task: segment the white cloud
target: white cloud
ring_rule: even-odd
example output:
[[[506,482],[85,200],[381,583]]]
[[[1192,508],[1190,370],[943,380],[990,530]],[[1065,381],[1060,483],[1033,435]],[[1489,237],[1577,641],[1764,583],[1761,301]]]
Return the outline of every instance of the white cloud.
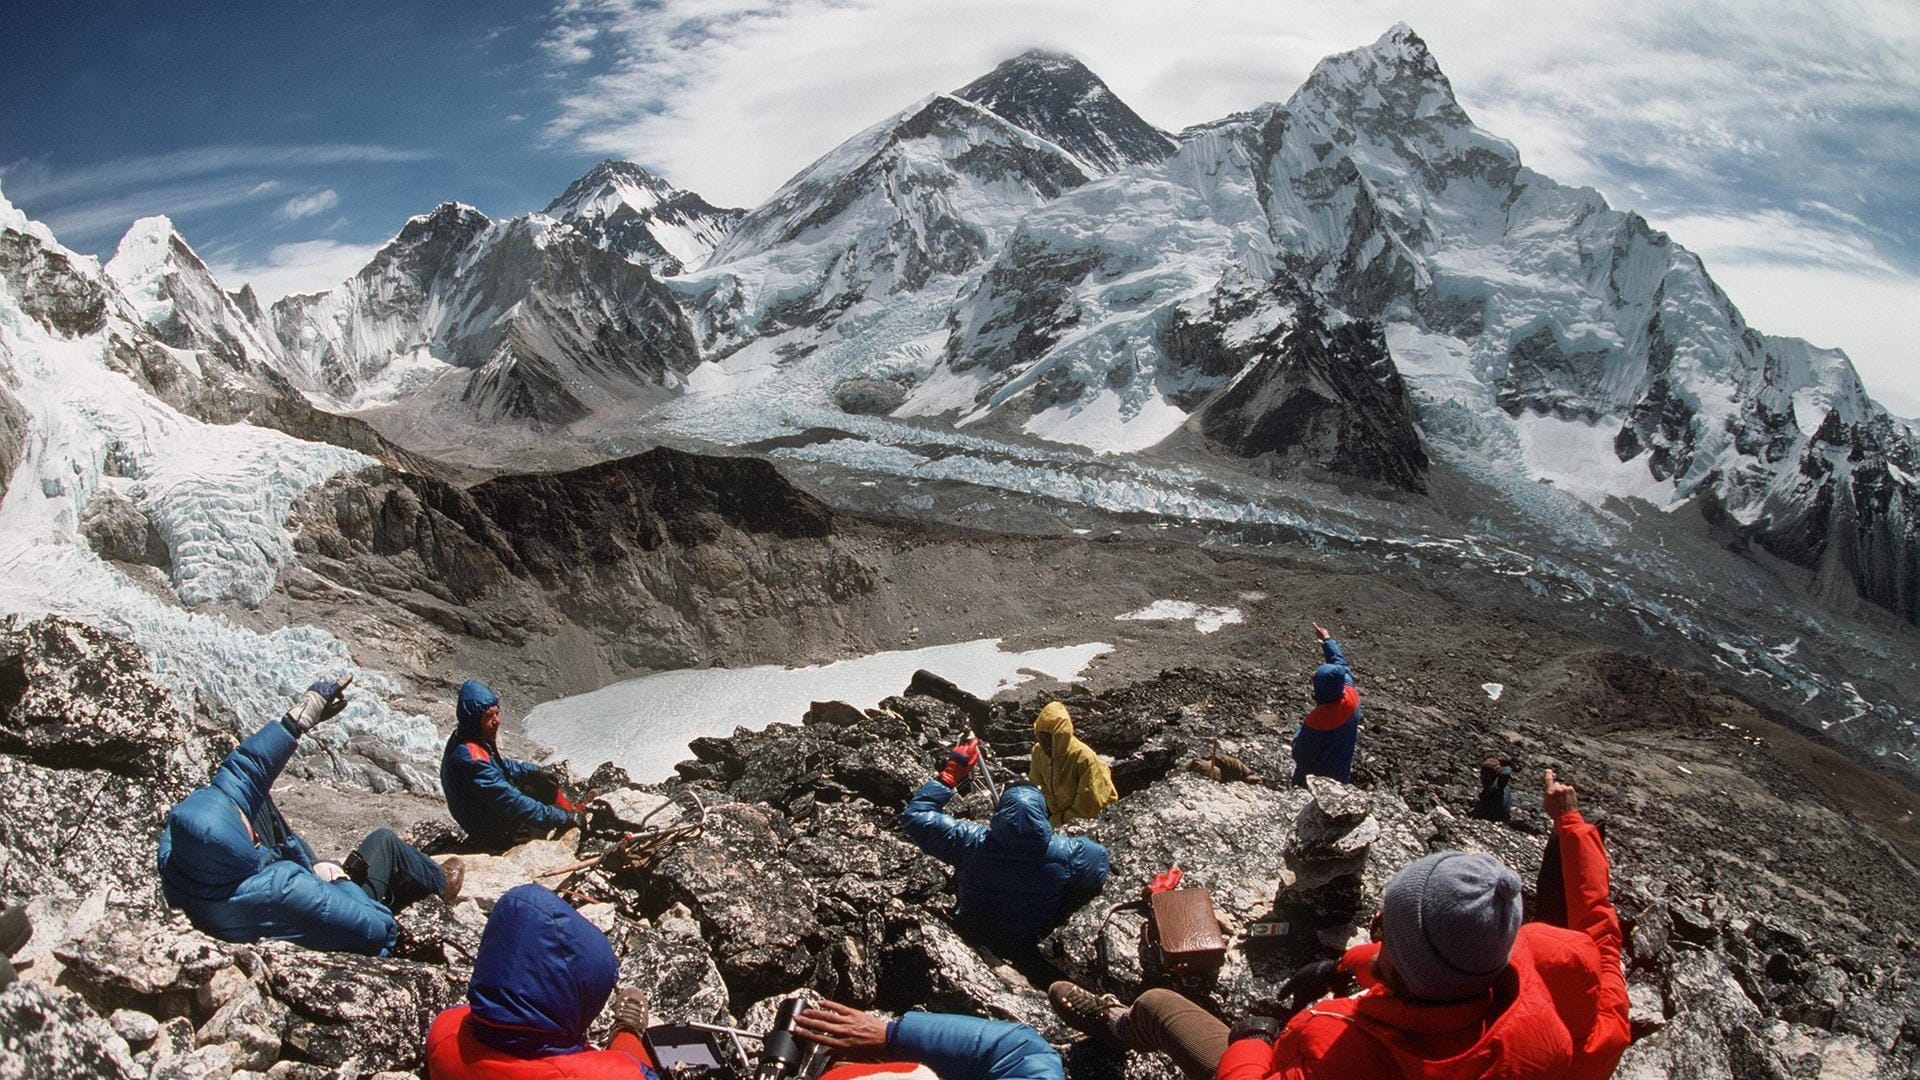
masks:
[[[325,144],[306,146],[214,146],[117,159],[73,168],[63,168],[46,159],[24,159],[0,168],[10,198],[54,203],[94,195],[155,187],[170,182],[237,172],[259,173],[281,167],[416,161],[432,157],[430,153],[363,144]]]
[[[280,216],[288,220],[296,220],[324,212],[336,206],[339,201],[338,193],[330,187],[309,194],[295,197],[287,201],[280,210]]]
[[[1842,348],[1853,362],[1869,393],[1896,415],[1920,419],[1920,348],[1914,332],[1914,313],[1920,312],[1920,276],[1864,272],[1824,265],[1791,265],[1779,261],[1715,256],[1712,250],[1698,248],[1712,275],[1752,325],[1771,335],[1802,337],[1820,346]]]
[[[224,288],[238,289],[242,283],[250,283],[263,303],[270,303],[288,295],[331,289],[357,273],[379,249],[379,244],[348,244],[322,239],[275,245],[262,260],[251,261],[217,257],[209,260],[210,269]]]
[[[48,225],[65,244],[78,250],[96,250],[117,241],[134,220],[145,216],[165,215],[176,219],[194,213],[265,200],[273,196],[279,185],[254,183],[246,180],[202,180],[86,199],[32,214]]]

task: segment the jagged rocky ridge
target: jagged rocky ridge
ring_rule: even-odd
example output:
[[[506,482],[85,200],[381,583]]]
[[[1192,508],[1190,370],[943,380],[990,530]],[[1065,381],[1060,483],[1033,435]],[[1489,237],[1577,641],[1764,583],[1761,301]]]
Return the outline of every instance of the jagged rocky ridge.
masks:
[[[845,619],[840,607],[877,587],[877,575],[856,548],[836,534],[834,515],[819,501],[799,491],[763,459],[696,456],[660,447],[641,455],[561,473],[503,476],[463,488],[411,473],[380,469],[338,476],[310,493],[294,516],[302,570],[283,584],[294,598],[325,604],[351,597],[362,619],[379,619],[378,604],[397,605],[396,624],[415,616],[451,635],[513,647],[578,631],[595,639],[599,661],[618,671],[696,667],[724,647],[752,645],[791,653],[763,640],[768,633],[829,633]]]
[[[737,208],[715,208],[694,192],[672,187],[667,181],[632,163],[607,159],[589,171],[546,207],[543,213],[573,227],[600,248],[649,267],[657,276],[672,276],[701,265],[747,211]]]
[[[558,426],[665,392],[698,360],[688,326],[677,305],[647,268],[601,247],[584,234],[539,214],[495,224],[472,208],[450,203],[414,219],[351,280],[333,293],[285,298],[270,313],[296,385],[349,402],[371,404],[432,389],[435,395],[456,393],[475,420],[508,418]]]
[[[1704,682],[1612,653],[1575,660],[1565,682],[1516,713],[1468,699],[1438,700],[1418,675],[1374,669],[1357,788],[1319,782],[1308,790],[1207,780],[1186,765],[1218,747],[1270,777],[1285,776],[1284,716],[1305,706],[1303,681],[1256,671],[1181,670],[1098,695],[1068,693],[1080,732],[1112,755],[1123,799],[1087,829],[1113,851],[1113,883],[1042,944],[1045,955],[1067,973],[1125,994],[1170,981],[1140,945],[1138,916],[1123,911],[1102,931],[1102,912],[1173,861],[1212,893],[1231,930],[1278,913],[1299,929],[1271,948],[1236,943],[1218,977],[1174,982],[1227,1014],[1257,1001],[1300,961],[1326,954],[1362,927],[1388,875],[1405,861],[1441,845],[1494,852],[1529,874],[1545,831],[1522,789],[1518,828],[1464,820],[1473,758],[1498,745],[1533,768],[1549,762],[1578,779],[1587,808],[1607,815],[1616,900],[1627,926],[1635,1037],[1620,1077],[1908,1076],[1920,1051],[1915,930],[1917,871],[1779,764],[1740,706]],[[571,861],[573,845],[535,841],[502,858],[470,856],[468,895],[450,908],[430,899],[404,913],[400,955],[384,960],[320,955],[277,944],[230,946],[199,935],[160,905],[150,869],[160,814],[232,744],[177,710],[131,648],[91,629],[51,619],[7,631],[0,650],[0,798],[9,808],[0,871],[10,888],[30,887],[37,927],[24,980],[0,995],[0,1038],[28,1076],[351,1078],[418,1070],[426,1022],[461,994],[490,898],[541,868]],[[706,829],[647,868],[588,872],[571,887],[622,955],[622,977],[650,993],[657,1018],[765,1022],[768,999],[803,987],[881,1010],[927,1007],[1022,1019],[1064,1045],[1068,1039],[1025,974],[968,944],[943,917],[952,900],[947,872],[898,836],[896,811],[962,725],[959,713],[927,698],[891,698],[874,712],[820,707],[802,723],[706,741],[658,795],[604,769],[589,781],[625,822],[680,790],[698,791],[710,810]],[[997,703],[982,731],[1006,769],[1019,770],[1039,697]],[[1068,1045],[1070,1077],[1118,1076],[1124,1068],[1098,1046]],[[45,814],[46,800],[95,799],[104,815],[72,822]],[[1662,727],[1613,722],[1658,699],[1673,715]],[[1815,895],[1793,884],[1823,873],[1859,886]],[[1169,1064],[1136,1057],[1124,1076],[1166,1076]],[[977,791],[955,801],[956,813],[978,817],[987,807]],[[1526,715],[1591,715],[1587,723],[1526,719]],[[415,837],[430,845],[448,829],[435,825]]]

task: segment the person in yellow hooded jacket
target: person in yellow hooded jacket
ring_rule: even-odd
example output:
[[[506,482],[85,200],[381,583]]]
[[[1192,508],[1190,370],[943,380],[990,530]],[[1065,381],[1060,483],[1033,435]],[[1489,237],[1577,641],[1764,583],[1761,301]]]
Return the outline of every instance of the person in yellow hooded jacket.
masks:
[[[1088,744],[1076,737],[1070,715],[1062,703],[1055,701],[1044,706],[1034,721],[1036,740],[1032,750],[1029,778],[1045,794],[1051,825],[1056,828],[1075,818],[1093,819],[1107,805],[1119,798],[1108,767]]]

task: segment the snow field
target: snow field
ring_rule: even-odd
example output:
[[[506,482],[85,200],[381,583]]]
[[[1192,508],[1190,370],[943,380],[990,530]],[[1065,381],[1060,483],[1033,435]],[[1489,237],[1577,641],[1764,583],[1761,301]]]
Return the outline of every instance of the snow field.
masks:
[[[790,668],[769,665],[740,669],[689,669],[652,674],[536,706],[525,718],[526,735],[553,748],[551,758],[566,761],[580,774],[610,760],[644,783],[671,777],[674,764],[691,756],[688,747],[694,737],[730,735],[737,726],[757,730],[777,722],[798,723],[813,701],[840,700],[867,709],[904,690],[915,670],[924,668],[945,676],[969,692],[988,699],[1000,690],[1026,682],[1036,673],[1063,682],[1073,680],[1111,645],[1099,643],[1017,652],[1002,651],[999,639],[983,639],[951,645],[887,652],[812,667]]]

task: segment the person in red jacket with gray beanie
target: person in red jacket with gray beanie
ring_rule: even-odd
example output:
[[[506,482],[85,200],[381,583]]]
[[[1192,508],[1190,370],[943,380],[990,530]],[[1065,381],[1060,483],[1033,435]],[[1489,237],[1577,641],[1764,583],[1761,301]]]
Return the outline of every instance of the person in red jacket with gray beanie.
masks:
[[[1609,866],[1599,833],[1578,811],[1577,792],[1547,770],[1544,806],[1554,823],[1566,901],[1566,926],[1521,922],[1521,882],[1498,858],[1455,851],[1431,854],[1400,870],[1386,888],[1373,942],[1304,970],[1289,982],[1299,1008],[1283,1026],[1274,1016],[1252,1015],[1230,1028],[1175,992],[1151,989],[1128,1008],[1069,983],[1056,983],[1049,996],[1070,1025],[1134,1049],[1166,1051],[1195,1080],[1330,1080],[1355,1077],[1400,1077],[1417,1080],[1600,1080],[1611,1075],[1630,1039],[1620,924],[1609,900]],[[1352,996],[1319,997],[1346,981],[1361,990]]]

